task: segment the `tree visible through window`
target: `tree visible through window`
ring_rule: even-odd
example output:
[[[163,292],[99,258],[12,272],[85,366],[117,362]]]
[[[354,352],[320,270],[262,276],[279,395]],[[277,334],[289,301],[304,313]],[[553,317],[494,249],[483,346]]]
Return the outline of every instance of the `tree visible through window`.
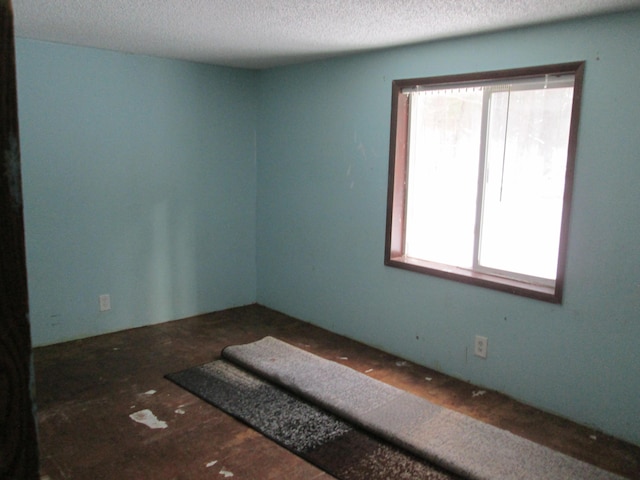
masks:
[[[561,302],[567,227],[583,65],[583,62],[526,69],[427,79],[397,80],[393,82],[388,218],[385,264],[451,278],[556,302]]]

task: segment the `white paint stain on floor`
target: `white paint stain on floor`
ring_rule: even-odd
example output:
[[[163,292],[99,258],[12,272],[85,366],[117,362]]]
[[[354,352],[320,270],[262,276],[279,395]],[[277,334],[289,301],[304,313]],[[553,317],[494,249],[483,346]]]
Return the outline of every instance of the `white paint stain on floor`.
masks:
[[[230,471],[225,468],[225,467],[221,467],[223,468],[219,471],[219,475],[223,475],[226,478],[232,477],[235,475]],[[214,460],[205,464],[205,468],[210,468],[217,464],[219,460]]]
[[[147,426],[152,429],[164,429],[168,427],[167,423],[158,419],[149,409],[145,409],[129,415],[130,418],[136,422],[143,424]]]

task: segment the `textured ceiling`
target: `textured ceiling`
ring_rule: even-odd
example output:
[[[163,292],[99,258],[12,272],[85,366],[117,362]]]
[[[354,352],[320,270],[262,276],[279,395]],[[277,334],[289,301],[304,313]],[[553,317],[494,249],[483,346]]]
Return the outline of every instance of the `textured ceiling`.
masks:
[[[13,0],[16,36],[49,41],[238,67],[264,68],[360,51],[565,19],[640,8],[640,0],[108,0]]]

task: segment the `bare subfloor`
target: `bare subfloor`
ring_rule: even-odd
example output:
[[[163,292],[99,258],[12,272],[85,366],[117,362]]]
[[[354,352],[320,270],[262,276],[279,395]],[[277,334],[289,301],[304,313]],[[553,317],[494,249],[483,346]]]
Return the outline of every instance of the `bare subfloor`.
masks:
[[[630,478],[640,479],[640,448],[524,405],[495,392],[478,393],[479,388],[413,364],[263,307],[254,305],[148,327],[35,349],[34,356],[36,375],[42,480],[77,479],[133,479],[137,480],[202,479],[330,479],[328,475],[163,378],[165,374],[217,359],[223,347],[231,344],[246,343],[271,335],[326,358],[338,362],[427,399]],[[168,427],[154,429],[132,420],[129,415],[147,409]]]

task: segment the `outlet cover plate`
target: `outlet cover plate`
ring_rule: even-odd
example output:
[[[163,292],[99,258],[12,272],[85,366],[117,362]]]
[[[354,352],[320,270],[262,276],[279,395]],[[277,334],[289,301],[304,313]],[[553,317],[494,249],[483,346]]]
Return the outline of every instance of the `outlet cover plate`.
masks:
[[[99,296],[99,302],[100,310],[101,312],[108,311],[111,309],[110,299],[110,295],[108,294],[104,294]]]
[[[488,338],[480,335],[476,335],[475,337],[474,350],[474,354],[479,357],[485,359],[487,358],[488,344]]]

